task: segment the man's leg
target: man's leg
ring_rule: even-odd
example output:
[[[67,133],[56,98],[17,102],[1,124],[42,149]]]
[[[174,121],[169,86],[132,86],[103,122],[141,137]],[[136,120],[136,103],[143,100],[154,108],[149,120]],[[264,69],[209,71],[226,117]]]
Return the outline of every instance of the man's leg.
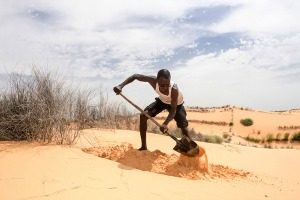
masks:
[[[141,114],[140,117],[140,130],[141,144],[141,148],[140,146],[139,150],[147,150],[146,135],[147,129],[147,125],[148,117],[143,114]],[[146,107],[144,111],[148,113],[151,117],[155,117],[158,114],[163,110],[165,109],[165,107],[161,102],[161,101],[156,98],[156,101],[152,103],[148,106]]]
[[[179,105],[178,107],[177,105],[176,113],[174,118],[177,124],[177,127],[181,129],[183,135],[189,138],[190,140],[191,138],[189,134],[188,127],[188,122],[186,118],[186,114],[187,116],[185,109],[183,105]]]
[[[183,135],[188,137],[190,140],[191,138],[189,134],[189,132],[187,127],[183,127],[185,128],[181,128],[181,131]]]
[[[141,144],[141,148],[140,146],[139,150],[147,150],[146,138],[147,126],[147,122],[148,118],[143,114],[141,114],[140,117],[140,130]]]

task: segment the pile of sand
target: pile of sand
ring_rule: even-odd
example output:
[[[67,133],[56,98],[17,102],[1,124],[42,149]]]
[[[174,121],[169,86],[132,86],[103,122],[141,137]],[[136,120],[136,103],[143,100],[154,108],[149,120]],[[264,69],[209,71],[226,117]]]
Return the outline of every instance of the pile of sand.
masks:
[[[193,157],[189,157],[182,155],[179,156],[175,154],[168,155],[158,150],[152,152],[148,151],[139,151],[133,148],[132,144],[123,144],[121,145],[112,146],[106,147],[100,147],[84,148],[83,151],[89,153],[96,155],[102,158],[104,158],[118,162],[123,165],[141,170],[148,171],[171,176],[182,177],[190,179],[216,178],[243,178],[247,177],[251,173],[240,170],[234,169],[220,165],[214,165],[212,164],[208,165],[208,161],[205,152],[200,150],[199,156]]]

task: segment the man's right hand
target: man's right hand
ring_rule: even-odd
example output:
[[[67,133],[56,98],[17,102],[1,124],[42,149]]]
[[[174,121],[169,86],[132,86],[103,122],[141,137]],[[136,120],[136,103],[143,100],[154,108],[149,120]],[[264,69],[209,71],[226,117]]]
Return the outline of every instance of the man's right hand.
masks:
[[[117,86],[113,88],[114,92],[118,95],[122,92],[122,90],[121,86]]]

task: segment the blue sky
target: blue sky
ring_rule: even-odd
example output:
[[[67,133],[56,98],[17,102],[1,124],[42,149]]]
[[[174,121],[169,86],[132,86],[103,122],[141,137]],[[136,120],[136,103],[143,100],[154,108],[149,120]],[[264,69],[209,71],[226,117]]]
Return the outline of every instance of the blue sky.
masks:
[[[228,104],[264,110],[280,110],[300,107],[300,28],[300,2],[293,0],[253,0],[249,1],[235,0],[166,0],[162,1],[134,0],[99,0],[71,1],[63,0],[54,2],[46,0],[10,1],[0,0],[0,88],[5,89],[9,74],[17,72],[29,75],[34,64],[38,68],[48,68],[63,75],[68,82],[95,90],[101,88],[108,91],[111,99],[121,100],[110,91],[112,87],[134,73],[155,75],[160,68],[166,68],[171,71],[172,77],[184,94],[186,105],[199,106],[220,106]],[[131,97],[138,105],[145,106],[153,101],[155,93],[147,84],[135,82],[124,88],[124,93]]]

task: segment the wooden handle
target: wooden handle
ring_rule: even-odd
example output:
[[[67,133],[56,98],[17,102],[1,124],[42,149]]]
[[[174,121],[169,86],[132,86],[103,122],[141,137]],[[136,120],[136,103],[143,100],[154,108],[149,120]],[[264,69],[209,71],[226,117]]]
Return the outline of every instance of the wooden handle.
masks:
[[[161,127],[161,125],[152,117],[146,112],[139,107],[130,100],[125,96],[121,93],[118,95],[120,95],[132,105],[142,113],[146,116],[154,123],[159,127]]]
[[[152,117],[146,112],[135,104],[125,96],[121,93],[118,94],[120,95],[127,101],[142,113],[155,124],[159,127],[161,127],[161,125]],[[178,142],[178,140],[175,136],[171,135],[168,131],[164,134],[166,134],[171,137],[171,138],[177,142]]]

